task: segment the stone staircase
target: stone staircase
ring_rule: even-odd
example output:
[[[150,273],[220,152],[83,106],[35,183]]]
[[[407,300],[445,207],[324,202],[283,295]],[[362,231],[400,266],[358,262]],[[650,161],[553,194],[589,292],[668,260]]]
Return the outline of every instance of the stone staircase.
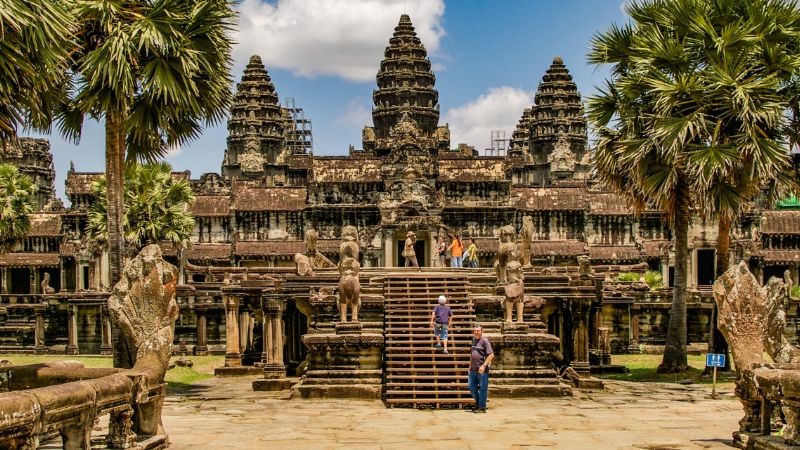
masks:
[[[476,318],[470,296],[469,278],[464,274],[439,272],[388,274],[384,279],[385,334],[384,373],[384,400],[388,407],[404,407],[460,408],[464,405],[473,403],[467,385],[471,339],[471,327]],[[449,356],[434,348],[435,339],[430,324],[430,318],[438,296],[445,294],[454,315],[452,327],[449,331]]]

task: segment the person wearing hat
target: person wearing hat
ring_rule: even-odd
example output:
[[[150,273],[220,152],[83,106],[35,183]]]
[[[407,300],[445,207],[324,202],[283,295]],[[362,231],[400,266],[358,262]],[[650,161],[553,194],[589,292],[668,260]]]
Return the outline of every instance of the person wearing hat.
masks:
[[[419,267],[415,251],[414,246],[416,242],[416,237],[414,231],[408,231],[403,253],[402,254],[405,259],[405,267]]]
[[[451,324],[453,315],[451,310],[447,303],[447,298],[443,295],[438,296],[438,303],[434,308],[431,318],[431,327],[433,328],[436,341],[435,348],[443,348],[443,354],[449,354],[448,347],[448,331]]]

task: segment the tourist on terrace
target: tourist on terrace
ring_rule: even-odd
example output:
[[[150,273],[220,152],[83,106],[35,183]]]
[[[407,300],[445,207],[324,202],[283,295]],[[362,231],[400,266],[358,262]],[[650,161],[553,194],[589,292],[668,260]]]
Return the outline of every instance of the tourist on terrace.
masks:
[[[408,231],[403,253],[402,254],[405,258],[405,267],[419,267],[415,251],[414,246],[416,242],[416,237],[414,231]]]
[[[451,267],[462,267],[462,257],[464,249],[464,246],[460,236],[456,235],[448,248],[451,252]]]
[[[436,255],[438,256],[438,260],[440,267],[446,267],[447,265],[446,259],[447,259],[446,255],[447,245],[444,236],[440,235],[437,242],[436,247]]]
[[[469,268],[478,268],[478,252],[477,247],[475,243],[475,239],[470,237],[470,244],[467,250],[468,255],[466,263]]]
[[[453,315],[450,307],[446,304],[447,300],[443,294],[438,297],[438,303],[434,308],[431,318],[431,327],[433,328],[436,341],[435,348],[443,348],[442,353],[449,354],[448,347],[448,330],[451,325]]]
[[[490,343],[487,337],[483,336],[482,326],[476,323],[473,327],[473,338],[471,346],[471,355],[468,382],[469,391],[476,402],[474,412],[479,413],[485,413],[488,394],[488,390],[489,368],[494,357],[494,354]]]

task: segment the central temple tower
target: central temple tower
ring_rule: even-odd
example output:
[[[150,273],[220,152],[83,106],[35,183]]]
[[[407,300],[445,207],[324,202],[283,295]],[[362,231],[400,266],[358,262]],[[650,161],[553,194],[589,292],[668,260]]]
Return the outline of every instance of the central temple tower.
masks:
[[[375,152],[379,156],[386,156],[391,148],[392,129],[405,118],[415,123],[421,139],[432,139],[436,141],[435,147],[443,140],[447,141],[443,148],[449,147],[449,132],[446,127],[438,128],[439,115],[438,92],[435,88],[435,76],[431,69],[431,63],[427,56],[427,51],[416,33],[409,16],[403,13],[384,53],[385,57],[381,63],[377,78],[378,89],[373,92],[373,127],[365,127],[363,135],[363,150]]]

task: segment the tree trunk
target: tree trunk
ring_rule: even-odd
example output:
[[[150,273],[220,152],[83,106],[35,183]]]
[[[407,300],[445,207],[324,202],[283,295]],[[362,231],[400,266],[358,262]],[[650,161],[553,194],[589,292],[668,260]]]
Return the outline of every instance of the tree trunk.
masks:
[[[730,254],[730,235],[732,224],[732,219],[726,215],[721,215],[719,219],[718,228],[717,253],[716,264],[716,276],[718,277],[725,273],[729,268]],[[718,328],[718,311],[715,303],[712,313],[712,353],[725,354],[725,367],[719,370],[727,371],[731,371],[730,361],[729,348],[726,340]],[[709,373],[709,366],[705,370]]]
[[[730,235],[732,224],[732,219],[724,215],[719,216],[716,264],[716,276],[718,277],[725,273],[728,270],[730,257]]]
[[[106,146],[106,155],[107,213],[108,217],[107,222],[110,275],[110,284],[112,289],[120,279],[125,251],[123,222],[124,212],[124,165],[125,135],[123,119],[118,112],[108,111],[105,118]],[[128,368],[132,367],[132,359],[126,342],[116,327],[112,327],[113,353],[113,367]]]
[[[689,207],[689,188],[682,177],[677,186],[675,213],[673,224],[675,240],[675,279],[673,291],[673,299],[671,308],[667,333],[665,350],[662,361],[658,368],[658,373],[674,373],[681,372],[687,368],[687,315],[686,304],[688,275],[687,271],[688,253]]]

